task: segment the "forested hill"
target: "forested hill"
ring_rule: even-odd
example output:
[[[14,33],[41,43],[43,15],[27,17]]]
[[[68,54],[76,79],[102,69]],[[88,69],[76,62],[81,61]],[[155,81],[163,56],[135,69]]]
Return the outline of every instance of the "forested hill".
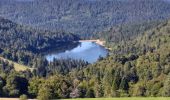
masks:
[[[78,37],[70,33],[66,33],[61,31],[62,32],[50,32],[50,31],[34,29],[29,27],[25,27],[21,25],[19,25],[8,20],[3,18],[0,18],[0,48],[6,50],[6,49],[19,50],[24,50],[34,52],[39,52],[44,51],[50,48],[51,49],[50,47],[57,47],[64,45],[61,43],[65,43],[75,41],[79,39]]]
[[[162,23],[167,21],[153,21],[151,22],[142,22],[127,24],[119,25],[109,28],[108,29],[97,33],[93,33],[92,36],[93,38],[97,38],[104,39],[106,42],[108,47],[109,45],[112,48],[111,46],[113,45],[111,44],[118,44],[122,42],[124,42],[135,39],[137,37],[144,35],[144,32],[151,29],[156,27]]]
[[[43,28],[51,29],[55,30],[56,29],[74,33],[78,34],[81,33],[85,33],[84,36],[88,36],[90,34],[94,32],[98,32],[118,24],[130,23],[148,21],[159,20],[166,19],[170,17],[170,3],[166,0],[0,0],[0,16],[4,16],[6,18],[10,19],[19,23],[26,24]]]
[[[37,55],[41,54],[50,50],[56,49],[60,49],[61,50],[66,47],[70,47],[69,44],[72,44],[71,47],[76,45],[72,45],[74,44],[78,44],[78,42],[74,42],[80,39],[79,38],[79,37],[70,33],[66,33],[61,31],[56,32],[52,32],[44,30],[41,30],[35,29],[17,24],[9,20],[2,18],[0,18],[0,55],[4,57],[13,61],[20,62],[24,64],[32,63],[30,62],[33,61],[33,58],[38,58],[34,56]]]
[[[0,89],[0,97],[18,97],[24,94],[31,98],[37,98],[41,100],[45,100],[67,98],[79,98],[110,97],[134,97],[138,96],[149,97],[153,96],[154,97],[170,96],[169,92],[170,88],[170,21],[165,21],[146,31],[142,32],[143,34],[138,36],[134,39],[126,40],[126,42],[121,42],[116,44],[112,44],[113,48],[112,54],[111,54],[106,58],[100,58],[100,61],[90,65],[84,62],[69,59],[65,61],[55,59],[54,62],[48,62],[44,59],[40,60],[34,60],[33,66],[35,66],[35,70],[31,72],[30,71],[18,72],[14,71],[14,66],[10,63],[0,58],[0,82],[1,80]],[[23,57],[19,52],[20,56],[18,58],[25,61],[28,57]],[[144,26],[138,26],[138,30]],[[120,52],[119,54],[115,53],[116,51]]]
[[[84,79],[81,84],[79,88],[88,90],[86,91],[92,91],[96,97],[100,97],[121,96],[121,97],[125,96],[170,96],[169,92],[170,78],[170,21],[168,21],[160,24],[156,27],[152,29],[146,31],[140,36],[133,40],[131,40],[117,44],[115,48],[112,48],[116,51],[123,51],[119,54],[115,53],[111,54],[108,58],[105,58],[102,60],[93,65],[90,65],[82,71],[81,72],[80,70],[78,75],[76,71],[74,76],[78,76],[78,79]],[[94,82],[95,84],[92,83]]]

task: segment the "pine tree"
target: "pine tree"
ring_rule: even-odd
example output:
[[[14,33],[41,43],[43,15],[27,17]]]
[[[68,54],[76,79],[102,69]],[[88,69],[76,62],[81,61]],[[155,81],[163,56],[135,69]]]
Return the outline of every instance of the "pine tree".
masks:
[[[120,89],[125,90],[127,91],[129,88],[128,82],[126,78],[124,78],[126,77],[122,78],[122,80],[120,84]]]

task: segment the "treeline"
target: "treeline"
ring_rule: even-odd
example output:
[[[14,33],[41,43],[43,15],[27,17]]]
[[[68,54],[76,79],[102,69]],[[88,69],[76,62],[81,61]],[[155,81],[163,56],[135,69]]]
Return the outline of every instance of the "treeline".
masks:
[[[13,68],[14,70],[14,68],[13,64],[11,64],[7,61],[0,58],[0,73],[4,73],[8,74]]]
[[[64,76],[74,69],[77,70],[81,70],[85,65],[86,67],[88,63],[81,61],[68,59],[66,60],[55,60],[49,64],[48,62],[43,60],[41,61],[34,61],[38,63],[36,63],[36,69],[35,69],[32,71],[28,70],[17,72],[15,71],[14,66],[12,63],[10,63],[7,61],[0,58],[0,97],[17,97],[25,95],[30,98],[35,98],[38,96],[39,99],[42,100],[48,100],[50,95],[50,98],[68,98],[70,97],[70,93],[73,87],[70,77]],[[43,97],[46,95],[48,97]]]
[[[148,21],[160,20],[169,18],[170,10],[170,4],[168,1],[164,0],[28,0],[24,0],[20,1],[16,0],[1,0],[0,3],[1,10],[0,11],[0,15],[19,23],[26,24],[36,27],[40,27],[44,29],[57,30],[55,29],[63,30],[77,34],[82,33],[81,35],[85,37],[89,37],[93,33],[99,32],[104,30],[115,25],[122,25],[120,24]]]
[[[55,59],[51,62],[49,62],[45,59],[43,58],[41,59],[36,59],[34,62],[33,68],[35,68],[35,70],[33,70],[34,75],[41,77],[47,77],[52,75],[59,74],[65,75],[74,70],[80,70],[87,66],[89,63],[82,60],[74,60],[70,58],[66,59]]]

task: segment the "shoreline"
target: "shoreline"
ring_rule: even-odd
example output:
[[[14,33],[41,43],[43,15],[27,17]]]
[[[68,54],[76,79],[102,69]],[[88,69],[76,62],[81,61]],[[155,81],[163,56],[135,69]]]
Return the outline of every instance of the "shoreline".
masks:
[[[93,42],[101,46],[110,51],[112,50],[112,49],[105,46],[106,41],[103,41],[98,39],[94,40],[95,39],[91,40],[79,40],[79,42]]]
[[[103,41],[98,39],[96,40],[79,40],[79,42],[94,42],[99,45],[105,47],[104,43],[105,45],[105,41]]]

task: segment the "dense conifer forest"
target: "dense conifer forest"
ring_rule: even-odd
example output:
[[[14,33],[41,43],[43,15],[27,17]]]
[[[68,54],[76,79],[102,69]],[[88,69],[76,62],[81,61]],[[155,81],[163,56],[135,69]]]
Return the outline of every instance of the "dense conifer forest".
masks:
[[[86,62],[79,60],[74,60],[70,59],[64,60],[54,60],[53,62],[49,62],[42,57],[37,57],[33,62],[32,66],[34,70],[27,70],[18,72],[14,70],[13,64],[3,59],[0,60],[0,97],[18,97],[23,94],[28,96],[30,98],[37,98],[41,100],[45,100],[43,98],[49,99],[56,98],[60,98],[91,97],[118,97],[141,96],[170,96],[169,92],[170,66],[170,25],[170,21],[163,21],[158,23],[149,25],[142,24],[136,27],[141,30],[135,31],[138,35],[133,35],[137,38],[121,40],[115,44],[111,36],[107,43],[113,48],[108,57],[104,58],[100,58],[99,61],[93,64],[89,64]],[[39,33],[36,34],[41,36],[37,40],[36,35],[25,36],[24,33],[19,35],[14,35],[20,32],[19,29],[23,31],[23,28],[21,25],[18,30],[16,30],[16,25],[9,20],[1,19],[1,33],[6,33],[0,36],[4,36],[1,40],[1,55],[5,58],[15,61],[15,60],[7,57],[10,55],[5,52],[11,52],[12,55],[15,55],[10,51],[18,51],[18,55],[22,52],[27,54],[27,52],[32,55],[36,55],[36,53],[27,48],[27,43],[30,45],[35,43],[39,42],[46,32]],[[27,42],[22,46],[15,48],[15,44],[15,43],[9,41],[13,41],[8,35],[18,36],[23,35],[22,37],[28,38],[28,40],[30,36],[33,42]],[[117,28],[120,32],[126,30],[127,30],[134,32],[131,28],[131,26],[121,26]],[[19,58],[23,56],[18,56],[18,59],[24,59],[22,63],[29,61],[30,54],[24,58]],[[105,32],[105,34],[113,34],[114,36],[115,31],[110,31],[116,28],[115,27]],[[23,41],[22,38],[17,38],[16,36],[15,41],[18,41],[17,45],[18,44]],[[76,39],[78,38],[73,35],[69,34],[67,38]],[[34,34],[29,30],[25,30],[30,34]],[[13,29],[15,34],[9,33],[7,32],[12,32]],[[49,39],[54,41],[50,35]],[[51,42],[45,42],[43,43],[50,44]],[[35,36],[36,40],[31,36]],[[46,37],[51,33],[48,33]],[[55,33],[54,37],[57,35]],[[2,42],[6,40],[7,42]],[[14,46],[12,49],[11,46]]]
[[[44,28],[52,30],[63,30],[65,31],[74,33],[79,34],[84,37],[88,37],[93,33],[99,32],[109,28],[115,25],[118,25],[126,23],[133,23],[147,21],[161,20],[166,19],[170,17],[169,12],[170,14],[170,3],[165,0],[1,0],[0,3],[0,16],[4,16],[4,17],[16,22],[29,25],[40,28]]]
[[[42,54],[48,51],[52,48],[56,50],[58,49],[61,50],[65,48],[72,48],[78,44],[79,37],[75,35],[70,33],[66,33],[61,31],[57,32],[52,32],[44,30],[33,29],[33,28],[23,26],[15,23],[3,18],[0,18],[0,49],[1,55],[5,58],[21,63],[25,65],[31,66],[33,61],[37,58],[41,58]],[[56,49],[54,48],[57,47]]]
[[[4,18],[0,16],[0,97],[17,98],[21,97],[36,98],[39,100],[45,100],[67,98],[88,98],[111,97],[170,97],[170,20],[168,20],[170,11],[170,4],[165,0],[104,0],[39,0],[2,0],[0,3],[0,15],[5,16]],[[45,54],[51,51],[61,51],[67,49],[71,49],[75,47],[79,44],[79,40],[84,38],[89,39],[98,39],[106,41],[105,46],[110,49],[108,56],[104,58],[100,57],[97,62],[91,64],[85,61],[68,58],[69,59],[55,59],[51,62],[44,57]],[[28,69],[20,71],[16,71],[14,62],[15,63],[26,66]],[[135,4],[131,6],[127,6],[127,4]],[[37,8],[36,12],[34,11],[35,7]],[[110,18],[104,18],[110,16]]]

